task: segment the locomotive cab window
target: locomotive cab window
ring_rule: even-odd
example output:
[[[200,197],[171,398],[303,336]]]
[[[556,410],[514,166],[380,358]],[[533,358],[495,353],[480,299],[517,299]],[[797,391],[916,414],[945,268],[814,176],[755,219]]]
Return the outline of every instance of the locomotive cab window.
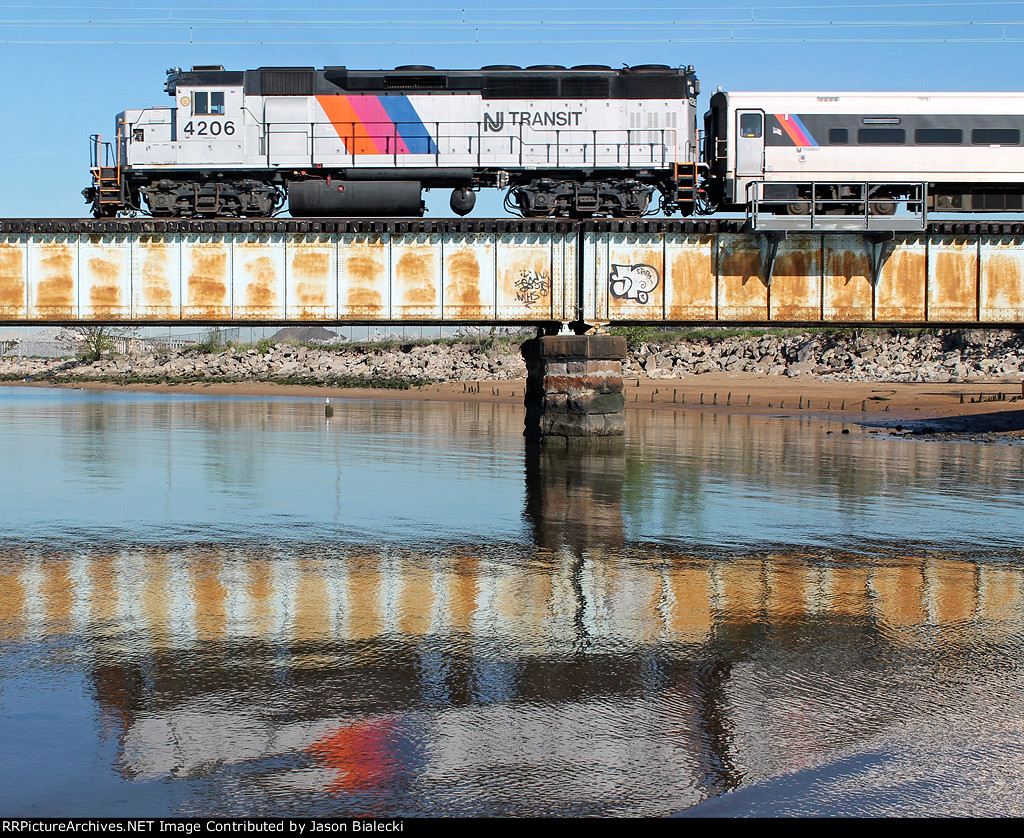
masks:
[[[762,136],[763,126],[762,115],[759,113],[742,113],[740,117],[739,131],[742,138],[759,138]]]
[[[223,115],[225,112],[225,94],[221,91],[213,92],[196,92],[193,97],[193,114],[198,115]]]

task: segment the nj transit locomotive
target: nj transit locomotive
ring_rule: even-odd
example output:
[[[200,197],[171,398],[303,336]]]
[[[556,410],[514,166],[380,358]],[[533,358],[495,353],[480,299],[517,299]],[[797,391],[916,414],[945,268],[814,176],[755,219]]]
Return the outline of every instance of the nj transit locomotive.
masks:
[[[263,68],[239,73],[209,66],[168,72],[166,90],[174,99],[173,107],[123,111],[117,118],[114,142],[93,138],[92,185],[84,193],[97,217],[142,211],[164,217],[270,216],[287,205],[292,216],[413,216],[423,214],[422,189],[451,188],[451,209],[461,216],[471,211],[480,188],[507,189],[507,206],[527,217],[639,216],[658,210],[672,215],[745,210],[753,219],[820,216],[864,218],[867,227],[887,216],[924,218],[925,211],[986,212],[1024,210],[1024,101],[1019,94],[939,93],[716,93],[704,118],[703,143],[698,140],[696,99],[700,86],[693,69],[651,65],[614,70],[602,65],[516,67],[497,65],[475,70],[438,70],[420,65],[373,71],[326,68]]]
[[[698,201],[696,102],[699,87],[693,69],[648,65],[619,70],[592,65],[571,68],[490,66],[477,70],[439,70],[415,65],[380,71],[356,71],[343,68],[266,68],[234,73],[216,65],[169,71],[165,90],[175,99],[173,107],[128,110],[117,116],[115,141],[105,144],[93,137],[93,185],[84,192],[97,217],[142,210],[156,216],[269,216],[286,203],[292,216],[421,215],[423,188],[451,188],[451,209],[461,215],[471,211],[479,187],[508,189],[508,203],[526,217],[610,215],[635,218],[650,211],[656,192],[662,209],[692,214]]]

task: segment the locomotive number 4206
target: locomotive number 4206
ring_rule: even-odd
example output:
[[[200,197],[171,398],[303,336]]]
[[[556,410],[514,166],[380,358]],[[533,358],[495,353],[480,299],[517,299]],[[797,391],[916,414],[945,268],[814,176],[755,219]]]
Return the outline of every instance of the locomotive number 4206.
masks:
[[[217,136],[223,134],[229,136],[235,134],[235,127],[233,121],[227,121],[223,122],[219,121],[189,121],[182,131],[187,137],[198,136]]]

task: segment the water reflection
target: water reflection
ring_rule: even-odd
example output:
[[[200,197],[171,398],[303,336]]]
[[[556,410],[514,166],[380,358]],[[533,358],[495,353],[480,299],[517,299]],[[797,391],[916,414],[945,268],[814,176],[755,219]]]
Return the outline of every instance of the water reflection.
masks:
[[[608,811],[665,812],[742,785],[749,772],[780,773],[862,744],[917,720],[923,704],[949,707],[940,685],[952,673],[984,691],[991,670],[1019,668],[1024,579],[1018,566],[982,566],[957,557],[892,555],[875,559],[778,555],[719,559],[682,554],[653,546],[569,553],[559,560],[548,548],[453,546],[434,554],[398,551],[320,547],[271,552],[257,547],[88,551],[68,558],[28,549],[7,555],[1,580],[0,623],[6,648],[28,649],[38,665],[85,668],[104,730],[118,742],[116,763],[126,781],[178,779],[205,786],[224,806],[245,807],[232,785],[244,779],[268,795],[268,810],[288,810],[294,793],[313,794],[320,812],[434,812],[441,782],[446,805],[464,813],[526,813],[536,806],[576,814]]]
[[[522,445],[517,413],[495,406],[346,404],[326,424],[319,402],[105,401],[72,396],[58,415],[41,411],[22,422],[0,408],[0,426],[21,434],[8,459],[56,468],[41,484],[21,465],[10,473],[24,493],[5,490],[0,574],[0,720],[12,744],[0,796],[9,814],[453,814],[660,814],[719,805],[718,811],[803,814],[1016,813],[1021,785],[1024,575],[1016,510],[1020,451],[833,436],[814,426],[675,415],[635,426],[625,447],[582,454]],[[112,537],[89,506],[62,514],[79,535],[71,539],[46,511],[70,503],[83,485],[94,488],[118,529]],[[44,443],[46,425],[61,427],[60,459]],[[171,457],[152,443],[163,435],[174,440]],[[243,466],[231,465],[234,450],[248,452]]]

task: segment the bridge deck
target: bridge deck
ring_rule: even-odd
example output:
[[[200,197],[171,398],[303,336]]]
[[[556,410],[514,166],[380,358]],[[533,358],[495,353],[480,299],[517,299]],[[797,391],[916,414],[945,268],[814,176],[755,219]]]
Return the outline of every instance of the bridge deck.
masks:
[[[567,221],[507,219],[154,220],[0,219],[0,324],[135,322],[140,324],[255,323],[547,323],[563,321],[672,323],[787,323],[1024,325],[1024,224],[1015,222],[932,223],[924,233],[750,233],[736,220]]]

